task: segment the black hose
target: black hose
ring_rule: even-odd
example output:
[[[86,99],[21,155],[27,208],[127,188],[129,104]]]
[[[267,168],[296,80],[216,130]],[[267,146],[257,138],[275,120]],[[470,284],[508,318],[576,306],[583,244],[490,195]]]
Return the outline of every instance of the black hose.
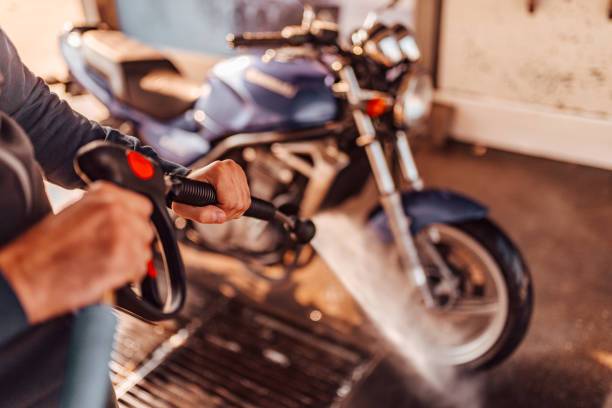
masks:
[[[225,38],[232,48],[243,47],[271,47],[276,48],[285,45],[289,45],[290,41],[279,32],[265,32],[247,33],[249,32],[241,34],[230,34]]]
[[[168,202],[176,202],[199,207],[218,204],[216,192],[213,186],[207,183],[178,176],[172,176],[172,185],[171,190],[168,195]],[[267,221],[272,221],[276,218],[277,209],[272,203],[256,198],[251,198],[251,205],[244,215],[250,217]]]

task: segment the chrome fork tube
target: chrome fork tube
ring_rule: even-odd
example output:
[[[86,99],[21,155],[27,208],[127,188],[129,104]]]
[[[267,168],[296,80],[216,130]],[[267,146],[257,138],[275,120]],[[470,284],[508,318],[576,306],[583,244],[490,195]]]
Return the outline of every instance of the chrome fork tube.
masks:
[[[413,238],[410,232],[410,221],[404,211],[400,193],[397,189],[381,144],[375,137],[375,132],[371,119],[358,109],[354,109],[353,115],[359,134],[357,143],[365,149],[375,180],[380,196],[380,202],[387,216],[389,225],[398,251],[402,268],[410,274],[414,284],[419,289],[427,307],[433,307],[435,304],[427,282],[426,274],[421,264]]]
[[[396,144],[402,175],[414,190],[423,190],[424,185],[419,173],[410,147],[407,135],[404,131],[398,131],[396,135]]]
[[[372,169],[380,196],[380,202],[387,216],[389,225],[400,257],[400,261],[404,270],[410,271],[414,284],[420,291],[426,304],[429,308],[435,305],[428,286],[425,272],[421,264],[413,238],[410,232],[410,221],[404,211],[400,193],[396,188],[380,142],[376,140],[364,146]]]

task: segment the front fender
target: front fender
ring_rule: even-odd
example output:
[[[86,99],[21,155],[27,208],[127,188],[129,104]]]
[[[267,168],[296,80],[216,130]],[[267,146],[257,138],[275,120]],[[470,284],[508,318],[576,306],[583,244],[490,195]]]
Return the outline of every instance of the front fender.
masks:
[[[402,203],[405,212],[411,221],[411,234],[415,234],[428,225],[436,223],[454,223],[485,218],[489,210],[481,204],[461,194],[446,190],[428,189],[420,191],[411,191],[402,194]],[[369,226],[374,229],[384,242],[391,242],[393,238],[388,224],[387,217],[381,206],[377,206],[370,214],[369,221]]]

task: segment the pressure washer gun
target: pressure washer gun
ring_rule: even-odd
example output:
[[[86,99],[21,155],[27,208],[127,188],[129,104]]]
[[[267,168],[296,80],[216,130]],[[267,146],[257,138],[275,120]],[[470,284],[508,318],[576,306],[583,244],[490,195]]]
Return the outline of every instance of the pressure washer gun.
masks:
[[[119,145],[96,140],[78,150],[74,165],[77,175],[87,184],[97,181],[107,181],[129,190],[145,195],[153,205],[151,220],[156,232],[156,242],[152,245],[153,259],[148,265],[146,277],[140,282],[127,285],[106,296],[104,302],[146,321],[156,322],[176,317],[184,305],[186,297],[186,281],[184,267],[173,226],[167,207],[176,202],[200,207],[218,204],[215,189],[209,184],[176,175],[166,175],[156,162],[140,153]],[[112,347],[116,319],[108,309],[101,306],[92,306],[77,313],[70,348],[67,380],[62,397],[62,407],[104,406],[109,391],[108,362]],[[298,244],[306,244],[314,237],[316,230],[313,223],[282,212],[271,203],[252,197],[252,204],[243,216],[280,223],[286,232],[288,238]],[[159,267],[164,270],[160,274]]]

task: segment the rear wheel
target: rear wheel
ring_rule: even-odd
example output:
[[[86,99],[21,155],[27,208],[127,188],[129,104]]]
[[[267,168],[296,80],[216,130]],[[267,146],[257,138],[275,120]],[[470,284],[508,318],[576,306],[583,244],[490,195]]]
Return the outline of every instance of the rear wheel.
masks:
[[[532,311],[533,296],[530,274],[518,250],[507,236],[492,222],[485,219],[451,224],[432,224],[422,229],[416,236],[420,256],[439,308],[426,310],[429,316],[436,323],[433,327],[450,327],[448,336],[441,336],[432,333],[430,344],[436,347],[436,359],[442,364],[473,370],[492,367],[507,358],[517,347],[526,334]]]

